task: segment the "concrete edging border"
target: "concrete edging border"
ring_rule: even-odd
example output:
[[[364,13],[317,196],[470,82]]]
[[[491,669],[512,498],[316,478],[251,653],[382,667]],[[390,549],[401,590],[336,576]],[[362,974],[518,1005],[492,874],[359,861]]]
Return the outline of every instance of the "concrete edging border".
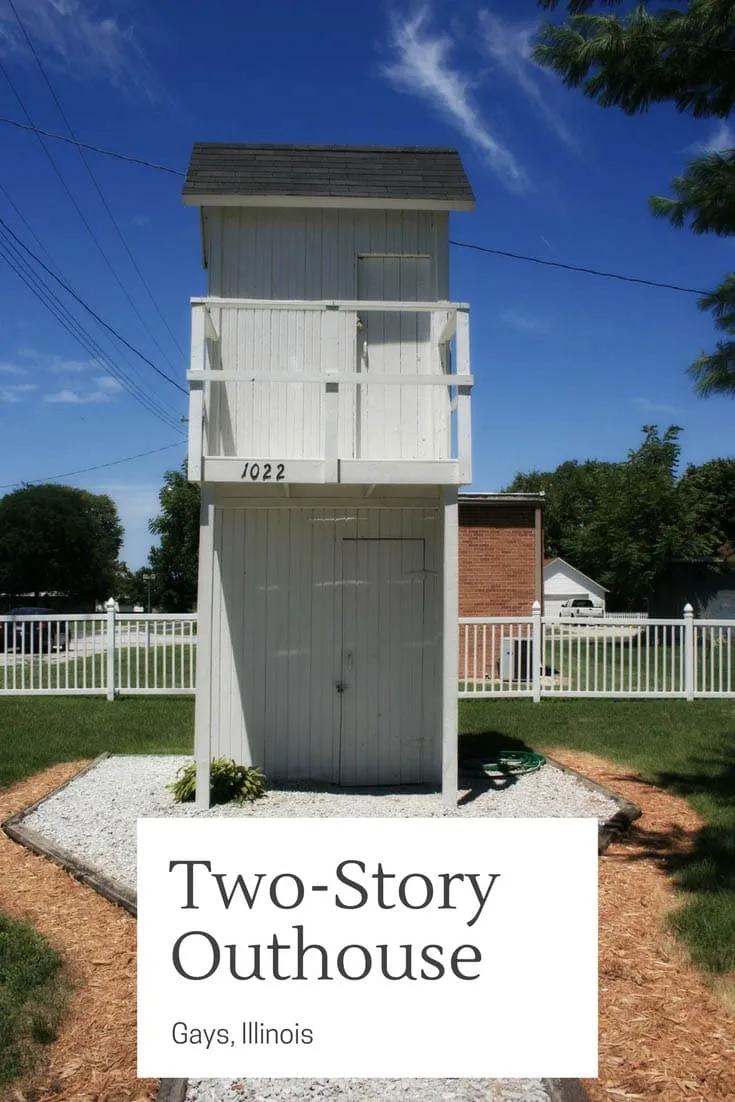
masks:
[[[104,752],[63,783],[32,804],[0,823],[0,827],[9,838],[63,868],[79,881],[90,887],[109,901],[125,909],[132,917],[137,918],[137,901],[135,892],[81,863],[70,853],[23,824],[23,820],[41,805],[110,756],[109,752]],[[619,838],[642,813],[641,809],[613,791],[547,756],[546,761],[555,768],[572,775],[588,789],[602,793],[617,803],[620,810],[604,824],[600,825],[598,836],[598,854],[602,854],[611,842]],[[578,1079],[546,1079],[542,1081],[550,1096],[550,1102],[588,1102],[588,1094]],[[186,1079],[161,1079],[156,1102],[184,1102],[188,1083]]]
[[[576,770],[562,764],[546,755],[547,762],[563,772],[574,776],[577,781],[588,789],[604,795],[616,803],[619,810],[608,820],[599,826],[598,835],[598,855],[602,854],[612,842],[618,840],[642,814],[642,809],[617,793],[613,790],[591,780]]]

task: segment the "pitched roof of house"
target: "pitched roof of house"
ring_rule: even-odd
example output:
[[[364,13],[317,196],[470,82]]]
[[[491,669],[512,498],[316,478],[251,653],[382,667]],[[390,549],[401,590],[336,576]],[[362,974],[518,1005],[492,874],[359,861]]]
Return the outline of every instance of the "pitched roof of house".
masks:
[[[592,584],[605,592],[609,592],[609,589],[577,568],[560,557],[550,559],[546,559],[544,563],[544,573],[552,565],[558,563],[564,566],[586,581],[594,583]]]
[[[212,143],[195,143],[183,188],[184,201],[195,205],[204,198],[248,201],[254,197],[275,197],[309,199],[406,201],[448,209],[471,209],[474,205],[474,196],[457,151],[449,148],[236,144]]]

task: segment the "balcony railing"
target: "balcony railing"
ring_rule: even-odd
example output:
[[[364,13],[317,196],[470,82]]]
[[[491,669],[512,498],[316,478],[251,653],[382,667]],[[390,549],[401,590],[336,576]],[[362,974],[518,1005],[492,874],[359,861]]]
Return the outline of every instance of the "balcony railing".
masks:
[[[193,299],[189,427],[189,477],[196,481],[312,483],[401,483],[466,484],[471,482],[471,444],[469,348],[469,311],[467,305],[447,302],[245,300],[213,298]]]

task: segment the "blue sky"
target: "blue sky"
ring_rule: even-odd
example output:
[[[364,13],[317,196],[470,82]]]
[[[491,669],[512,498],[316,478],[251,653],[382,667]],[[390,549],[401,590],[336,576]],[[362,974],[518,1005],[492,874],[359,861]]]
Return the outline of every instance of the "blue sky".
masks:
[[[633,119],[588,102],[529,61],[529,43],[542,15],[532,0],[416,5],[277,0],[263,6],[216,0],[205,6],[185,0],[12,0],[75,134],[84,141],[184,169],[193,140],[373,144],[457,145],[477,195],[477,212],[452,216],[455,240],[705,289],[735,267],[735,240],[693,237],[649,216],[646,196],[667,193],[668,182],[700,148],[732,144],[732,126],[681,117],[665,105]],[[475,490],[500,490],[517,470],[548,469],[568,458],[618,459],[638,443],[642,423],[682,425],[684,463],[733,454],[733,400],[696,398],[684,368],[715,340],[711,320],[696,309],[696,296],[643,287],[452,249],[452,296],[472,304],[473,400]],[[94,176],[153,298],[149,296],[76,150],[49,140],[46,146],[96,238],[89,234],[35,135],[0,124],[0,217],[109,323],[168,375],[184,385],[189,337],[189,297],[205,292],[196,213],[181,204],[179,178],[87,154]],[[46,311],[0,257],[0,490],[172,445],[145,458],[58,480],[109,494],[116,500],[126,529],[125,557],[132,569],[142,565],[151,542],[146,521],[155,513],[163,472],[183,460],[186,397],[142,361],[117,349],[115,358],[160,416],[143,407]],[[7,0],[0,0],[0,60],[36,127],[68,132]],[[26,121],[20,103],[0,71],[0,116]],[[112,350],[92,319],[74,311],[108,352]]]

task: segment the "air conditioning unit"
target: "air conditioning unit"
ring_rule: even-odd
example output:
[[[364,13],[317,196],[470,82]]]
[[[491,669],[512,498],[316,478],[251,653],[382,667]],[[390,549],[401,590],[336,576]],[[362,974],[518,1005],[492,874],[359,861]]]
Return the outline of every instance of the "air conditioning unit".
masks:
[[[528,682],[532,680],[532,664],[533,644],[531,639],[508,638],[503,640],[501,648],[500,663],[500,679],[504,681],[521,681]]]

